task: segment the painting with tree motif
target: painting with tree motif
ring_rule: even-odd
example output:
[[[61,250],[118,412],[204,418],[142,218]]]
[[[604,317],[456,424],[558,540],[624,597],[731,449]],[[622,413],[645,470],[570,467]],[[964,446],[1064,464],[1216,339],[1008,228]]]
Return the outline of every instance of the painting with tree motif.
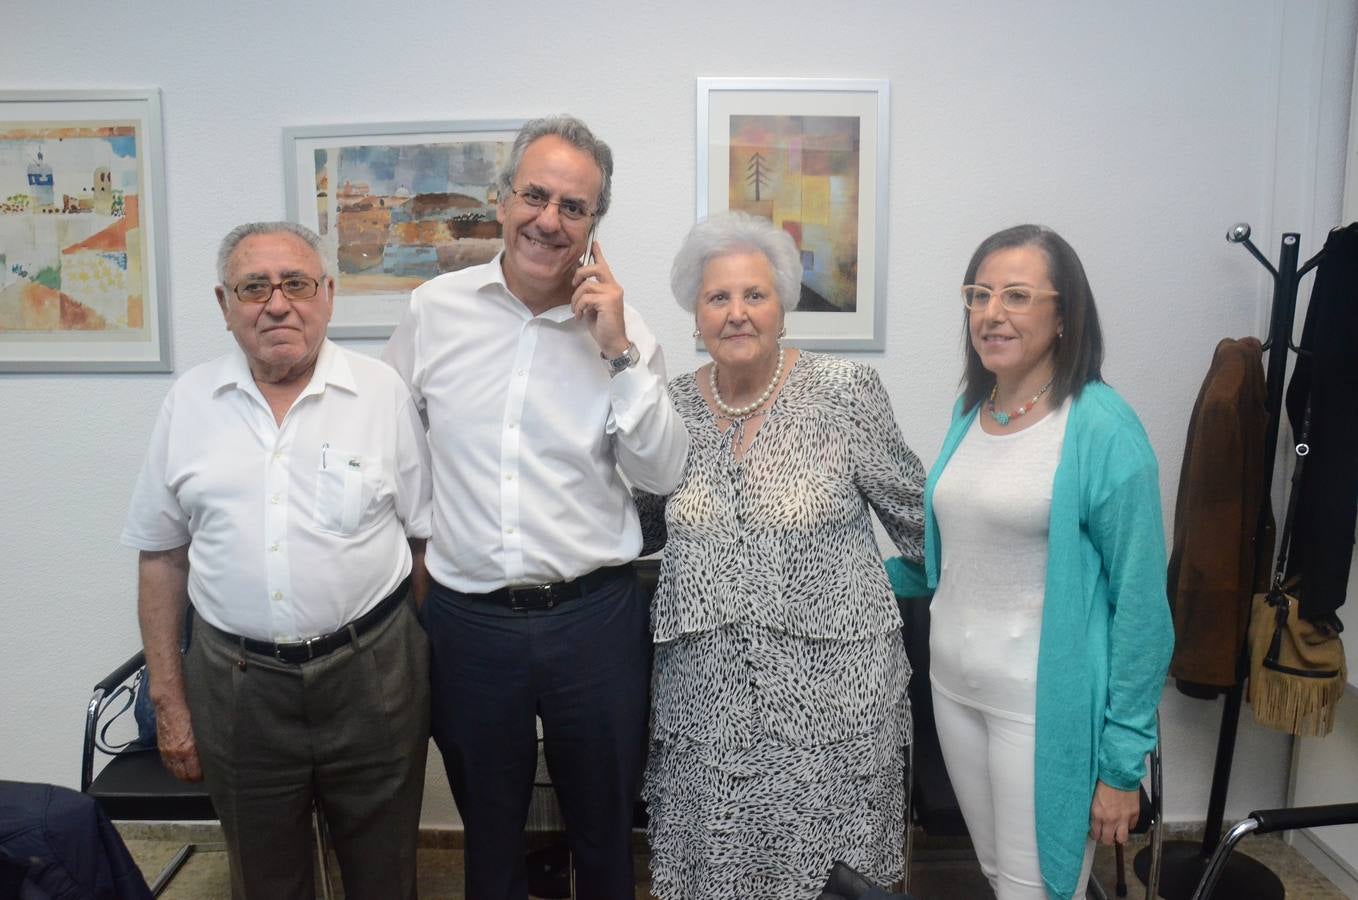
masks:
[[[808,349],[859,350],[884,348],[886,215],[887,211],[888,86],[885,81],[814,79],[749,79],[699,78],[698,83],[698,217],[732,208],[762,216],[792,236],[800,252],[803,279],[796,305],[786,318],[789,340]]]

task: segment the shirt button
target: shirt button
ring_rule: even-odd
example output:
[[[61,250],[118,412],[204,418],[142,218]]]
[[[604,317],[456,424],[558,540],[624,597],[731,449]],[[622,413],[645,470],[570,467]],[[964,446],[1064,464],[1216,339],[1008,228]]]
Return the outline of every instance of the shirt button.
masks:
[[[281,459],[283,454],[279,451],[276,451],[273,455],[273,460],[277,460]]]
[[[275,591],[272,595],[272,599],[276,601],[280,601],[283,599],[283,595],[281,591]]]
[[[270,499],[271,504],[275,505],[279,504],[280,500],[280,494],[273,494]]]
[[[280,548],[280,544],[276,542],[270,546],[270,552],[278,552]]]
[[[509,430],[515,430],[517,427],[517,423],[512,422],[507,425]]]
[[[520,377],[524,377],[526,375],[526,371],[523,369],[518,369],[516,374]]]
[[[506,533],[510,534],[514,534],[515,532],[515,528],[511,526],[506,528]]]
[[[506,474],[503,479],[507,482],[513,481],[514,477],[512,474]]]

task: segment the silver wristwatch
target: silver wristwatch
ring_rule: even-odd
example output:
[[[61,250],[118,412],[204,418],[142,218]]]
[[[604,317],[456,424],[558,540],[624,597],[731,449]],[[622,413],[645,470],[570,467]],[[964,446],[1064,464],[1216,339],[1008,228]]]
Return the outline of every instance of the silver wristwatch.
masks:
[[[624,370],[636,366],[640,359],[640,353],[634,342],[629,342],[625,351],[619,356],[615,358],[608,358],[601,352],[600,357],[606,361],[610,376],[618,374]]]

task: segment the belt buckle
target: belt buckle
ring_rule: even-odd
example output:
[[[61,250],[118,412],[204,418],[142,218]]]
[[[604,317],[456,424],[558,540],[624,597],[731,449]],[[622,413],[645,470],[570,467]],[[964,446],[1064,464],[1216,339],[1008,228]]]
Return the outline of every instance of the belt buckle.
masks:
[[[550,609],[557,604],[550,584],[540,584],[509,589],[509,609],[515,612]]]
[[[280,662],[287,664],[299,664],[310,661],[315,658],[314,643],[322,639],[320,635],[305,640],[288,644],[275,644],[274,657]],[[285,650],[289,655],[296,650],[305,650],[305,658],[294,662],[290,659],[284,658]]]

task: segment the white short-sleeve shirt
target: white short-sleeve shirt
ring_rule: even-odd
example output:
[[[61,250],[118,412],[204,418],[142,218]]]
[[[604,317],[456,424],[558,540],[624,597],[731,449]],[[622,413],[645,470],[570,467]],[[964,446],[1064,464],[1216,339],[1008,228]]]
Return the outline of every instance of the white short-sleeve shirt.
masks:
[[[407,387],[388,365],[325,341],[311,380],[279,425],[254,381],[240,349],[190,370],[175,383],[162,405],[122,534],[123,543],[141,550],[166,550],[189,544],[189,595],[198,615],[226,632],[262,640],[295,641],[330,632],[361,615],[394,590],[412,569],[407,537],[424,538],[430,535],[431,484],[424,431]]]

